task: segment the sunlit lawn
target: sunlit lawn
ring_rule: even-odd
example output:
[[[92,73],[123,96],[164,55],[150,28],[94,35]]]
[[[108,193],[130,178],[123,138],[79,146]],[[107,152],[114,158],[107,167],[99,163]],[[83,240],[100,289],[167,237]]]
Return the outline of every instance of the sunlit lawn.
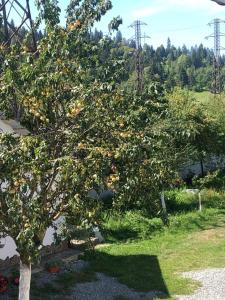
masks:
[[[215,210],[211,210],[209,215],[207,211],[204,218],[204,212],[200,217],[195,220],[194,213],[190,213],[190,226],[177,228],[173,225],[171,229],[159,234],[151,239],[147,240],[124,243],[113,244],[109,246],[97,249],[97,254],[92,263],[92,267],[95,271],[104,272],[110,275],[118,278],[120,282],[124,283],[133,288],[140,291],[159,290],[164,292],[171,296],[182,294],[189,294],[200,284],[191,280],[182,278],[180,273],[186,271],[211,267],[225,267],[225,253],[224,255],[225,243],[224,212],[219,213]],[[186,219],[185,224],[188,224]]]

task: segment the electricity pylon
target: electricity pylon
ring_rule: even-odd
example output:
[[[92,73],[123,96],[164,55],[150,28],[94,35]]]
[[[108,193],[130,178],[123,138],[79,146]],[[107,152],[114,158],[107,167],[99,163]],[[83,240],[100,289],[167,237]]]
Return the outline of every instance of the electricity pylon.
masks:
[[[147,24],[139,20],[133,21],[135,22],[128,27],[134,28],[135,32],[135,36],[134,36],[136,48],[135,55],[135,65],[136,73],[137,87],[137,91],[140,92],[143,90],[143,71],[142,54],[141,56],[142,48],[142,44],[141,46],[142,39],[150,38],[150,37],[146,35],[142,36],[141,30],[141,26],[146,25],[148,25]]]
[[[22,37],[20,32],[23,27],[30,32],[32,41],[31,42],[31,47],[34,52],[36,49],[36,43],[35,32],[33,23],[31,15],[29,0],[0,0],[0,24],[3,30],[1,33],[2,35],[3,45],[7,46],[11,45],[12,39],[15,39],[19,43]],[[16,25],[12,24],[12,20],[15,20]]]
[[[220,94],[222,90],[221,83],[221,58],[220,51],[225,49],[222,47],[221,46],[221,37],[224,36],[225,36],[225,34],[220,32],[220,25],[221,23],[225,23],[223,20],[217,18],[208,24],[211,26],[213,25],[214,27],[214,33],[213,33],[205,38],[207,39],[212,38],[214,38],[214,58],[213,65],[214,69],[213,84],[213,90],[214,94]]]

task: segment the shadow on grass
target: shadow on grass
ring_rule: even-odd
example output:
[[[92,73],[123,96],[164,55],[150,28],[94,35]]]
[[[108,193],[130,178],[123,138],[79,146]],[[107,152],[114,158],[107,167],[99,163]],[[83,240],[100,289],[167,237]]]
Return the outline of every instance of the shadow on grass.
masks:
[[[216,211],[210,211],[212,212],[206,210],[206,211],[201,212],[197,212],[193,214],[189,214],[185,215],[186,214],[174,216],[169,220],[171,220],[170,224],[169,231],[173,233],[178,232],[189,232],[199,230],[206,230],[208,229],[224,227],[225,222],[224,219],[224,214],[225,214],[224,210]]]
[[[101,272],[106,274],[117,278],[119,282],[124,284],[131,288],[141,292],[157,291],[162,292],[162,298],[168,298],[170,295],[161,270],[159,262],[157,256],[153,255],[128,255],[116,256],[101,252],[97,252],[91,259],[91,268],[96,272]],[[160,298],[159,296],[156,298]]]
[[[118,242],[122,242],[140,239],[151,239],[154,235],[164,231],[173,233],[180,232],[189,232],[199,230],[204,230],[213,228],[224,227],[225,223],[224,217],[225,215],[225,210],[207,209],[209,210],[203,210],[202,212],[196,211],[189,213],[178,214],[169,216],[170,221],[170,225],[167,227],[160,223],[160,218],[156,219],[152,219],[152,224],[150,218],[144,217],[140,214],[139,224],[136,219],[132,224],[132,220],[129,224],[126,224],[126,219],[123,223],[123,220],[117,221],[109,227],[110,223],[106,225],[109,228],[104,228],[103,233],[107,243]]]
[[[195,202],[183,203],[179,203],[169,200],[171,201],[167,201],[167,209],[169,214],[180,213],[190,212],[197,211],[199,207],[199,205],[197,201]]]
[[[106,237],[106,241],[108,242],[112,242],[125,241],[131,239],[137,239],[138,237],[138,233],[132,229],[123,227],[124,228],[110,229],[105,229],[104,232],[104,236]]]

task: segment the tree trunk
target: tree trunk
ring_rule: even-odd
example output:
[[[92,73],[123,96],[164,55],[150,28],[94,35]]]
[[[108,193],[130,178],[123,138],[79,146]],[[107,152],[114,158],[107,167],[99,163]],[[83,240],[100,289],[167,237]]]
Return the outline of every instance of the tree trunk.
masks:
[[[30,292],[31,274],[31,264],[23,263],[21,260],[20,262],[20,274],[19,291],[19,296],[18,300],[29,300],[30,296]]]

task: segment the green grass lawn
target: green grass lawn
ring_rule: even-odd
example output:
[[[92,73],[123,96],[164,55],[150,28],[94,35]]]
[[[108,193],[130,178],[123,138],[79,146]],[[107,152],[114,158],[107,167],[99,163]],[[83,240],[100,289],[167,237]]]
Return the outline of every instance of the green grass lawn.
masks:
[[[215,108],[216,110],[220,109],[224,109],[225,103],[225,94],[224,92],[219,95],[215,95],[209,91],[199,92],[190,91],[190,95],[194,97],[198,102],[206,106],[210,111],[214,109],[214,105],[216,106]]]
[[[205,92],[191,92],[196,99],[198,101],[204,104],[206,104],[214,99],[214,94],[212,94],[212,93],[208,91],[203,91]]]
[[[223,93],[220,95],[215,95],[209,91],[198,92],[192,91],[188,90],[190,96],[193,97],[199,102],[206,105],[212,103],[213,101],[220,100],[221,102],[221,98],[224,99],[224,93]]]
[[[95,253],[87,253],[86,257],[91,263],[89,268],[79,273],[72,272],[60,273],[52,277],[53,280],[43,285],[39,282],[43,273],[35,274],[32,279],[31,293],[34,300],[49,299],[57,300],[70,298],[72,289],[76,284],[83,282],[96,281],[95,272],[101,272],[117,278],[120,282],[138,291],[145,292],[153,290],[161,291],[168,295],[166,299],[175,299],[175,295],[187,294],[191,294],[201,283],[181,277],[181,273],[187,271],[212,267],[225,267],[225,210],[212,208],[209,208],[200,213],[197,211],[174,215],[170,217],[170,224],[169,228],[161,226],[156,220],[148,219],[139,212],[130,212],[120,217],[112,217],[108,222],[111,230],[105,232],[108,244],[98,246]],[[10,295],[13,300],[17,298],[18,288],[10,288]],[[115,300],[130,300],[119,295]],[[118,233],[121,230],[125,237]],[[155,233],[153,230],[153,224],[155,227]]]
[[[92,260],[92,270],[105,273],[111,276],[117,277],[119,281],[139,291],[159,290],[164,292],[168,295],[168,299],[172,299],[175,295],[192,293],[200,284],[191,280],[182,278],[180,274],[181,272],[212,267],[225,267],[225,213],[223,210],[209,209],[201,213],[196,212],[172,217],[170,228],[164,230],[151,238],[143,240],[135,240],[121,243],[116,243],[103,247],[98,248],[96,253]]]

